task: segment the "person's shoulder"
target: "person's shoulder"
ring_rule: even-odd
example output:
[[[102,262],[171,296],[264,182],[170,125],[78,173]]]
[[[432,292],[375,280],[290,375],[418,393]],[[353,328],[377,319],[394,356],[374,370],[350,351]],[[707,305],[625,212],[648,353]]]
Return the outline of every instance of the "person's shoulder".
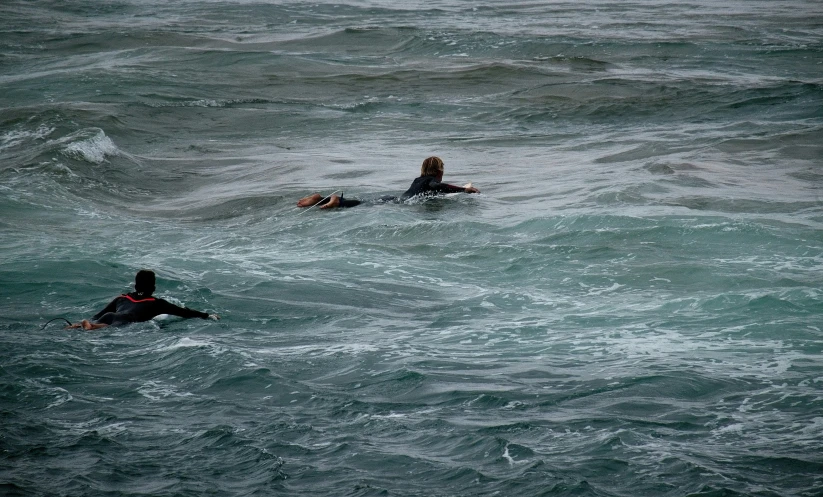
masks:
[[[428,182],[428,178],[430,177],[424,176],[420,176],[415,178],[414,178],[410,186],[409,190],[420,187],[418,186],[420,185],[429,183]]]

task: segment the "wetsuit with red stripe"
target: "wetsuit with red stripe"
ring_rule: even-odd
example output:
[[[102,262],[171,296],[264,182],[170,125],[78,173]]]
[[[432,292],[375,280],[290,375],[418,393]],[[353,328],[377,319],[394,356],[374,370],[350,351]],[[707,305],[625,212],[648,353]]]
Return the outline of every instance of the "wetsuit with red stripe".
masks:
[[[201,318],[206,319],[210,316],[206,313],[175,305],[163,299],[152,297],[132,292],[115,298],[102,310],[92,317],[92,322],[118,326],[135,322],[144,322],[162,314],[172,315],[187,318]]]

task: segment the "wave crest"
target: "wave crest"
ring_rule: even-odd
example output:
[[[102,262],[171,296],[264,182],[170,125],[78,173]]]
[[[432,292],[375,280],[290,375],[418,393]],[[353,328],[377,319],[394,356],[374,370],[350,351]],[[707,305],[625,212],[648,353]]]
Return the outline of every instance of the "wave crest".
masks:
[[[107,161],[107,157],[112,156],[121,155],[120,150],[109,137],[105,134],[103,130],[98,128],[89,128],[91,129],[82,130],[67,136],[64,140],[70,142],[63,148],[62,153],[70,158],[96,164],[101,164]]]

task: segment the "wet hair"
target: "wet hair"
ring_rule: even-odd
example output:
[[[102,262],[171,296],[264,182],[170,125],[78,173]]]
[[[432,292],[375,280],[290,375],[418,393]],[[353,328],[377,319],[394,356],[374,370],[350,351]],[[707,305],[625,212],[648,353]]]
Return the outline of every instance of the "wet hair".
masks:
[[[436,176],[444,172],[444,162],[440,158],[436,156],[432,156],[425,159],[422,164],[421,169],[421,176]]]
[[[144,294],[151,295],[155,289],[155,272],[148,270],[139,270],[135,277],[135,291],[139,294]]]

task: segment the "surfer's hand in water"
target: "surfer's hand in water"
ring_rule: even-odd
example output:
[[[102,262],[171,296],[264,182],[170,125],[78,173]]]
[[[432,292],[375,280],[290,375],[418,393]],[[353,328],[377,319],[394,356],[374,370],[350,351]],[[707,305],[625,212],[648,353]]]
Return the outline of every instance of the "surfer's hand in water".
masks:
[[[466,183],[468,184],[464,185],[464,189],[465,193],[480,193],[480,191],[472,186],[472,183]]]
[[[210,314],[208,317],[208,319],[215,320],[215,321],[220,319],[219,315],[215,314]]]

